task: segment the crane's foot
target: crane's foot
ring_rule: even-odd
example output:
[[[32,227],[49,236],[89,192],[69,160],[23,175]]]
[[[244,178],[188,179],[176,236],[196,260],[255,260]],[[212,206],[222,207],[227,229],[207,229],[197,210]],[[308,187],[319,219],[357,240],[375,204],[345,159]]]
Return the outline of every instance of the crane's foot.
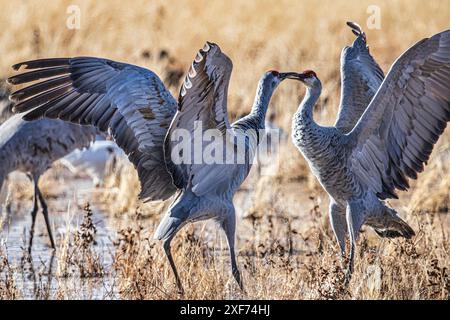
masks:
[[[178,295],[183,296],[184,296],[184,289],[181,283],[182,282],[177,282],[177,291]]]
[[[233,276],[237,283],[239,287],[243,294],[244,292],[245,294],[245,289],[240,272],[238,271],[240,270],[237,270],[233,271]]]
[[[50,235],[50,245],[52,250],[55,251],[56,251],[56,247],[55,243],[53,239],[53,237],[54,236]]]

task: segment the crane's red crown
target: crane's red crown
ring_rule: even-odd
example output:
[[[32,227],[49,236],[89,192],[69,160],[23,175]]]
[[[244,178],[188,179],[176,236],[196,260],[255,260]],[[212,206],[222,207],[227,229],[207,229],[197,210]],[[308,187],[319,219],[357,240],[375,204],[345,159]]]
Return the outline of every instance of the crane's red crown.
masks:
[[[307,69],[309,70],[304,70],[302,73],[302,74],[307,76],[310,77],[317,77],[316,73],[312,70],[311,70]]]

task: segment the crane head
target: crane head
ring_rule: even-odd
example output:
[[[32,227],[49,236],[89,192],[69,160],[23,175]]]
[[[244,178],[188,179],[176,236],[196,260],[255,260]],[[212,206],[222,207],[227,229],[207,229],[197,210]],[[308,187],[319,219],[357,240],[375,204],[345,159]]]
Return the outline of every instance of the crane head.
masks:
[[[307,69],[308,70],[304,70],[302,73],[302,75],[305,75],[303,76],[307,78],[309,77],[313,77],[317,78],[317,76],[315,72],[313,70]]]
[[[275,70],[270,70],[266,72],[265,72],[261,79],[261,85],[264,87],[272,89],[272,90],[276,88],[283,80],[288,79],[297,79],[298,81],[299,74],[294,72],[279,72]]]

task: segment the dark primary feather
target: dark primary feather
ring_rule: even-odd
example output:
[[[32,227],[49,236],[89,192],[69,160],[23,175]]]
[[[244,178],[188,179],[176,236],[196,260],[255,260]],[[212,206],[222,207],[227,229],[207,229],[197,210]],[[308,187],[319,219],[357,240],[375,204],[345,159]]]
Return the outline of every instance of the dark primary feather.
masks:
[[[417,179],[417,173],[421,172],[429,158],[434,145],[450,120],[450,29],[427,39],[422,40],[405,52],[394,64],[376,95],[352,132],[348,135],[349,141],[353,141],[352,154],[349,160],[353,171],[368,188],[372,190],[382,199],[396,196],[395,189],[405,190],[409,187],[408,178]]]
[[[30,71],[16,75],[7,80],[12,84],[24,84],[39,81],[13,93],[10,98],[16,102],[15,112],[26,112],[23,119],[31,120],[43,117],[56,118],[81,124],[92,124],[104,131],[109,130],[117,143],[126,153],[137,169],[142,186],[141,197],[146,200],[167,199],[177,190],[172,184],[170,175],[166,170],[163,154],[163,141],[171,120],[176,111],[176,102],[156,75],[149,70],[135,66],[104,59],[89,57],[69,58],[43,59],[19,63],[12,67],[16,70],[23,68]]]

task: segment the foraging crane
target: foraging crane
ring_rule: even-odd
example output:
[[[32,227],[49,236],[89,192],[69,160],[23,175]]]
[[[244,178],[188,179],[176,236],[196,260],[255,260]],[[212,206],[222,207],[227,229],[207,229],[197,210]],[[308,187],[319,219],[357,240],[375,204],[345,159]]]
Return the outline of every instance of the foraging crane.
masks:
[[[344,48],[341,58],[341,72],[342,84],[340,108],[335,127],[322,127],[313,120],[313,108],[321,94],[321,82],[312,70],[303,72],[297,78],[306,85],[306,94],[293,118],[293,141],[307,160],[311,169],[330,196],[330,221],[342,253],[345,256],[345,244],[347,235],[350,241],[349,262],[345,280],[347,284],[352,273],[355,244],[362,224],[370,225],[381,237],[400,237],[411,238],[414,234],[412,228],[391,208],[383,200],[389,198],[398,198],[395,189],[408,190],[408,178],[417,179],[417,172],[422,172],[436,142],[450,120],[450,29],[420,41],[398,58],[391,68],[385,79],[383,73],[368,51],[365,34],[356,23],[348,23],[357,37],[352,46]]]
[[[0,191],[6,177],[10,172],[18,170],[26,173],[34,185],[34,204],[31,212],[32,222],[30,231],[29,250],[31,252],[34,233],[34,229],[38,208],[38,200],[39,200],[45,221],[52,248],[55,249],[55,244],[51,229],[48,213],[47,205],[38,185],[39,179],[42,174],[49,169],[53,162],[63,157],[78,148],[84,148],[89,146],[90,142],[94,140],[97,129],[91,126],[82,126],[58,120],[47,119],[43,119],[31,122],[24,121],[21,115],[13,115],[0,126]]]
[[[200,128],[203,135],[208,129],[216,129],[220,134],[216,141],[232,151],[241,149],[234,138],[245,136],[244,154],[253,154],[257,144],[258,133],[246,136],[244,132],[264,128],[264,121],[270,99],[275,89],[282,80],[292,77],[293,73],[281,73],[270,71],[264,74],[259,82],[254,103],[250,114],[230,125],[227,113],[227,91],[232,68],[231,61],[216,44],[207,42],[196,56],[181,88],[178,104],[154,72],[132,65],[99,58],[85,57],[36,60],[17,64],[12,67],[16,70],[22,67],[34,70],[9,78],[11,84],[21,84],[40,79],[44,80],[16,92],[12,97],[18,102],[14,112],[27,112],[23,119],[32,120],[42,117],[57,118],[84,124],[93,124],[103,131],[109,130],[116,143],[123,149],[137,169],[141,185],[141,198],[147,201],[166,200],[178,191],[177,196],[157,228],[154,238],[163,241],[163,246],[176,280],[179,293],[184,292],[172,257],[170,244],[174,236],[186,223],[208,219],[215,219],[226,233],[231,261],[232,273],[239,286],[243,288],[242,282],[235,255],[235,210],[232,201],[233,195],[246,177],[250,169],[250,157],[246,156],[244,163],[194,163],[172,161],[178,147],[177,140],[178,134],[182,132],[192,135]],[[197,151],[194,144],[192,151]]]

